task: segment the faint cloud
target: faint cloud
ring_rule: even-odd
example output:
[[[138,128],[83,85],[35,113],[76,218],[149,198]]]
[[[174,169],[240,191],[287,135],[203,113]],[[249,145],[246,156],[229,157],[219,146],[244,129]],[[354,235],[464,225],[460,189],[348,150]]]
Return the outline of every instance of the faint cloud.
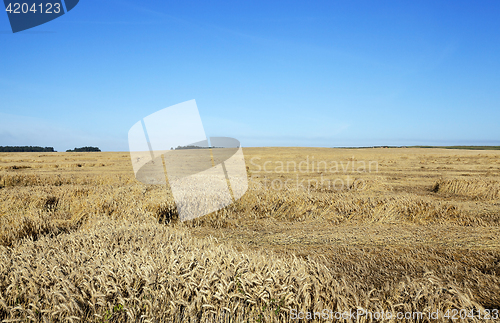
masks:
[[[126,139],[104,136],[94,133],[88,133],[82,130],[69,128],[42,118],[29,117],[25,116],[2,113],[0,113],[0,129],[3,129],[0,133],[0,146],[32,146],[53,147],[58,151],[64,151],[68,149],[83,146],[97,146],[104,150],[114,150],[127,151],[127,146]]]
[[[208,116],[203,118],[205,127],[210,136],[218,136],[223,134],[228,133],[234,136],[245,135],[251,133],[255,133],[256,129],[245,123],[240,121],[235,121],[230,119],[219,117],[212,116]]]

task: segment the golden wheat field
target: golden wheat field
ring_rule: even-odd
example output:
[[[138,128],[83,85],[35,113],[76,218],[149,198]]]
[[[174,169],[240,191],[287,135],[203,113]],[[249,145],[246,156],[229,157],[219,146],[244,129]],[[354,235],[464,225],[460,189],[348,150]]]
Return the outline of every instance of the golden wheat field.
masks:
[[[500,298],[500,151],[486,151],[410,148],[335,149],[321,148],[243,148],[250,188],[240,200],[217,212],[185,222],[178,221],[175,204],[166,185],[144,185],[135,179],[128,153],[0,153],[0,319],[4,322],[374,322],[491,322],[499,320]],[[343,315],[358,311],[364,315]],[[429,317],[427,313],[438,313],[438,317]]]

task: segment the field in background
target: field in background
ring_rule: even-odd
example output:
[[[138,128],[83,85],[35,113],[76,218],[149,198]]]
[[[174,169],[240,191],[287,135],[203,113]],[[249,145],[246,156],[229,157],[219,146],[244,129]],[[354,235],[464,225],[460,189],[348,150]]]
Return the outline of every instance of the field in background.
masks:
[[[0,319],[20,319],[24,321],[86,321],[105,322],[140,321],[287,322],[291,320],[290,311],[345,311],[361,309],[373,312],[430,312],[439,310],[442,315],[449,309],[481,311],[500,308],[500,152],[418,148],[362,149],[290,148],[244,148],[250,183],[249,190],[239,201],[218,212],[183,223],[177,222],[174,202],[165,186],[145,186],[134,179],[128,153],[0,153]],[[370,321],[370,317],[362,316],[359,322]],[[413,317],[408,322],[427,321]]]

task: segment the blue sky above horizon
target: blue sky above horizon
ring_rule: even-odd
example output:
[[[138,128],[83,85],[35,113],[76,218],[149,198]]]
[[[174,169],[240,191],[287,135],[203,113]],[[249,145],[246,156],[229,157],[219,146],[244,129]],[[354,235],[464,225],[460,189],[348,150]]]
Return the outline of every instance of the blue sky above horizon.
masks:
[[[500,145],[500,2],[496,1],[316,1],[226,1],[94,1],[82,0],[71,12],[53,21],[26,31],[12,34],[6,13],[0,14],[0,145],[29,145],[52,146],[59,151],[82,146],[97,146],[106,151],[128,151],[127,134],[131,126],[142,118],[163,108],[192,99],[196,100],[207,136],[227,136],[239,139],[243,146],[316,146],[325,147],[391,145]]]

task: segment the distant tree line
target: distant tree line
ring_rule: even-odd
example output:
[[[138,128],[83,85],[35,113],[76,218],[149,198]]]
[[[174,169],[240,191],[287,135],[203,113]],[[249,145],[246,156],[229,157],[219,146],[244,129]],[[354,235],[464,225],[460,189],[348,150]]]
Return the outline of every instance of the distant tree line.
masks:
[[[188,146],[178,146],[175,150],[188,149],[207,149],[224,148],[222,147],[217,147],[213,146],[205,147],[190,145],[186,145]],[[171,150],[174,150],[174,149],[172,146]]]
[[[210,147],[203,147],[191,145],[186,145],[188,146],[177,146],[179,147],[175,148],[175,150],[186,149],[203,149],[212,148]]]
[[[76,148],[72,150],[66,150],[66,152],[101,152],[101,150],[97,147],[79,147],[81,148]]]
[[[377,148],[431,148],[450,149],[454,149],[475,150],[500,150],[500,146],[363,146],[365,147],[362,146],[358,147],[334,147],[332,148],[352,149],[356,149]]]
[[[0,146],[0,152],[55,152],[54,148],[53,147],[49,147],[29,146]]]

